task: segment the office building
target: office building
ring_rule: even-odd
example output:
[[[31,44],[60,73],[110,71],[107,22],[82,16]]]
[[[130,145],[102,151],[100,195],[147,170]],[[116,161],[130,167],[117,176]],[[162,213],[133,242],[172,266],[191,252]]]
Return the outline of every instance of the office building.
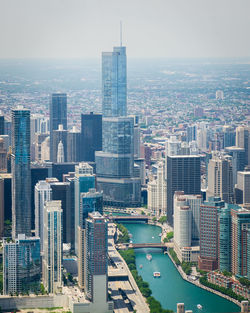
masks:
[[[81,149],[81,133],[77,131],[76,127],[75,126],[68,132],[67,145],[67,161],[70,162],[79,162],[81,159],[80,155]]]
[[[214,155],[212,159],[210,159],[208,166],[208,182],[207,197],[219,197],[227,203],[233,203],[233,198],[234,194],[233,189],[233,183],[232,164],[231,159],[223,156],[218,155]]]
[[[237,172],[239,171],[243,171],[245,167],[245,151],[243,148],[235,147],[237,146],[233,146],[225,148],[225,152],[229,155],[231,156],[232,169],[233,181],[233,188],[237,183]]]
[[[52,148],[53,150],[53,157],[52,162],[57,163],[62,163],[67,162],[67,145],[68,131],[64,129],[62,124],[60,124],[57,130],[53,130],[53,138],[52,136],[53,144]],[[63,156],[60,156],[59,159],[60,162],[58,162],[58,151],[62,152],[63,150]]]
[[[200,206],[202,202],[202,198],[201,195],[185,195],[183,191],[176,191],[174,195],[174,249],[180,261],[191,262],[198,262],[199,250],[199,224]]]
[[[126,47],[119,46],[121,47],[114,47],[113,52],[103,52],[102,55],[102,109],[103,117],[112,117],[127,116],[127,74]]]
[[[242,204],[247,205],[245,204],[250,204],[250,171],[244,171],[240,172],[240,171],[236,174],[238,175],[237,184],[235,187],[235,200],[237,204]]]
[[[95,160],[95,151],[101,151],[102,149],[102,115],[100,114],[95,114],[92,112],[88,113],[90,114],[81,114],[81,148],[80,153],[81,161],[90,162],[94,162]]]
[[[44,159],[42,160],[42,143],[47,139],[45,138],[49,138],[49,134],[43,133],[36,133],[35,136],[35,143],[34,141],[35,149],[35,161],[40,162],[38,161],[44,161]],[[48,154],[49,152],[49,146],[48,148]],[[46,159],[49,160],[49,159],[50,158]]]
[[[191,125],[187,127],[187,142],[195,141],[197,138],[197,125]]]
[[[79,252],[78,257],[78,283],[80,288],[86,288],[86,282],[84,282],[84,278],[86,273],[86,255],[85,257],[87,247],[84,239],[85,237],[86,224],[86,220],[88,217],[89,213],[98,212],[103,215],[103,196],[101,192],[96,192],[96,189],[88,189],[90,191],[80,194],[80,221],[78,229],[78,236],[79,236],[78,240],[79,244],[78,249]]]
[[[70,201],[70,232],[69,230],[71,240],[70,245],[71,243],[71,251],[75,251],[75,172],[69,172],[68,174],[64,174],[63,177],[63,182],[69,183]]]
[[[41,162],[49,161],[50,159],[50,137],[46,137],[44,141],[41,144]]]
[[[224,128],[223,129],[222,132],[223,130],[224,142],[224,148],[229,147],[235,146],[235,143],[236,133],[233,127],[226,125],[222,127]]]
[[[40,237],[40,242],[41,252],[45,251],[44,250],[44,245],[43,247],[44,239],[43,233],[44,229],[44,224],[45,204],[46,202],[52,200],[52,190],[50,184],[44,180],[40,180],[35,186],[35,196],[34,194],[35,200],[35,233],[37,237]]]
[[[224,202],[218,197],[211,197],[200,206],[200,256],[198,262],[199,269],[207,271],[211,271],[217,269],[219,265],[218,260],[219,256],[218,255],[219,251],[218,244],[218,214],[224,206]]]
[[[5,133],[5,119],[3,115],[0,115],[0,135],[4,135]]]
[[[5,146],[4,139],[0,137],[0,172],[7,172],[7,150]]]
[[[173,156],[180,155],[181,149],[181,141],[178,140],[176,136],[170,136],[170,138],[166,140],[165,147],[165,152],[166,156]]]
[[[47,179],[47,181],[50,185],[52,192],[52,196],[51,200],[60,200],[61,202],[62,216],[62,242],[65,243],[69,243],[72,241],[71,234],[71,226],[72,222],[71,220],[72,216],[71,209],[72,208],[71,203],[70,183],[66,182],[60,182],[56,181],[56,178],[54,181]]]
[[[126,47],[114,47],[113,52],[102,53],[102,105],[103,121],[102,144],[102,150],[95,153],[97,179],[97,190],[103,191],[104,203],[114,206],[139,206],[141,202],[140,197],[140,179],[134,176],[134,117],[127,117],[127,79],[126,56]]]
[[[160,217],[163,213],[165,216],[167,205],[167,192],[165,176],[165,167],[163,162],[159,162],[158,164],[157,171],[157,178],[154,180],[148,183],[148,208],[155,216]]]
[[[249,263],[250,261],[248,248],[249,244],[248,239],[248,230],[250,226],[250,209],[244,208],[235,208],[231,209],[232,228],[231,233],[232,231],[232,273],[238,276],[249,276],[248,269]]]
[[[107,290],[108,259],[108,237],[107,222],[103,216],[98,212],[89,213],[89,216],[86,220],[86,232],[85,239],[86,251],[85,258],[86,268],[85,279],[86,283],[85,288],[87,298],[92,302],[100,302],[107,303],[108,299]]]
[[[183,256],[178,255],[178,251],[185,247],[191,247],[192,233],[191,234],[192,217],[192,213],[190,207],[187,205],[186,200],[182,192],[181,193],[177,192],[175,192],[174,199],[174,242],[175,252],[177,252],[177,256],[182,260]]]
[[[236,128],[236,146],[239,148],[243,148],[245,151],[245,163],[246,165],[250,165],[250,134],[249,127],[244,126],[240,126]]]
[[[19,234],[31,235],[31,182],[30,159],[30,111],[19,105],[17,108],[12,110],[12,185],[12,235],[14,240]]]
[[[185,195],[192,194],[196,195],[200,194],[201,186],[200,156],[189,155],[185,156],[166,156],[166,167],[167,167],[166,171],[167,183],[167,218],[169,223],[173,226],[173,198],[175,191],[183,191]]]
[[[80,197],[81,193],[88,192],[90,188],[95,188],[95,176],[93,173],[93,168],[88,163],[82,162],[78,164],[80,165],[75,166],[75,252],[78,256],[78,228],[80,225]]]
[[[61,291],[62,283],[62,216],[61,201],[49,201],[45,204],[44,227],[44,245],[43,268],[43,282],[45,289],[48,293],[55,293]]]
[[[4,209],[4,180],[0,175],[0,240],[4,235],[4,223],[5,219],[4,212],[5,214]]]
[[[23,234],[18,234],[14,242],[10,242],[4,241],[3,246],[3,294],[7,295],[11,294],[31,292],[32,291],[37,293],[40,289],[40,274],[41,270],[40,255],[40,239],[36,237],[27,237]]]
[[[53,132],[54,130],[58,130],[59,124],[63,125],[63,129],[67,131],[67,95],[64,93],[55,93],[51,95],[50,106],[50,160],[55,162],[56,158],[54,154],[54,153],[58,151],[53,149],[54,142],[53,137]]]

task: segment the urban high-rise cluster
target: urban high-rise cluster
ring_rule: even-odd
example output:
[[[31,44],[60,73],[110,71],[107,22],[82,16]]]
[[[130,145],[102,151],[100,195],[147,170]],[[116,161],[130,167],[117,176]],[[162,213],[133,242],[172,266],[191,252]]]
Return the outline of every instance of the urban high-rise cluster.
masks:
[[[49,101],[49,116],[39,113],[33,114],[21,104],[11,109],[11,122],[6,116],[0,115],[0,236],[3,241],[3,294],[8,295],[32,293],[65,294],[65,286],[76,288],[80,293],[79,297],[72,295],[70,302],[77,312],[110,312],[114,311],[108,290],[108,265],[110,261],[108,254],[108,221],[104,211],[112,210],[125,212],[126,207],[146,215],[155,220],[165,217],[168,228],[173,230],[173,250],[180,262],[196,264],[199,269],[208,272],[207,278],[210,283],[227,282],[236,293],[246,292],[237,279],[242,278],[250,279],[250,126],[249,121],[216,125],[203,118],[205,114],[212,114],[195,105],[192,121],[181,123],[181,113],[179,123],[166,129],[160,124],[154,124],[154,117],[145,109],[143,113],[129,115],[127,104],[127,66],[126,47],[120,46],[102,54],[102,114],[93,111],[83,112],[79,116],[80,123],[69,122],[68,97],[65,92],[52,93]],[[215,93],[215,101],[226,101],[226,96],[221,89]],[[232,272],[235,280],[223,277],[223,273]]]

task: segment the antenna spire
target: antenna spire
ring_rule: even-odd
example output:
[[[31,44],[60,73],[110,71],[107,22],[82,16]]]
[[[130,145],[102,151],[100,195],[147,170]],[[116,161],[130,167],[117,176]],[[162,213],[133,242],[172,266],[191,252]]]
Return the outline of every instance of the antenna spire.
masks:
[[[120,46],[122,46],[122,21],[120,21]]]

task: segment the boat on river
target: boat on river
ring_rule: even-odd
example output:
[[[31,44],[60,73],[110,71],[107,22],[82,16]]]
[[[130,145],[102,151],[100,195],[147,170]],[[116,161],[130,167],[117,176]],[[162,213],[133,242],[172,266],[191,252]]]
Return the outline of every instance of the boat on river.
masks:
[[[153,275],[155,277],[161,277],[161,273],[159,272],[154,272]]]
[[[200,309],[202,309],[202,305],[201,304],[197,304],[197,308]]]
[[[162,233],[160,233],[159,236],[160,238],[162,235]]]
[[[139,269],[143,268],[143,266],[141,263],[139,267],[141,268]]]
[[[151,261],[152,259],[152,255],[151,254],[147,254],[146,256],[147,260]]]

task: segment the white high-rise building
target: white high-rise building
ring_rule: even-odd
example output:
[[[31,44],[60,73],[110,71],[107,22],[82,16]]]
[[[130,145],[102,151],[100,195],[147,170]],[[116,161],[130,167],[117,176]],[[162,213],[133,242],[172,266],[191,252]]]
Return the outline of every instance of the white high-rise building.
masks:
[[[177,140],[177,137],[175,136],[171,136],[167,141],[166,139],[165,148],[166,156],[175,156],[180,154],[181,150],[181,141]]]
[[[186,247],[190,247],[191,246],[192,234],[192,229],[191,225],[192,217],[192,212],[190,208],[187,204],[185,196],[181,193],[176,192],[174,196],[174,241],[178,246],[180,248]]]
[[[64,163],[64,147],[62,141],[60,141],[58,145],[57,158],[57,163]]]
[[[199,253],[199,232],[200,210],[200,206],[202,203],[202,199],[201,195],[185,195],[183,191],[177,191],[174,195],[174,249],[180,261],[197,262]]]
[[[233,181],[232,164],[230,158],[215,154],[212,159],[209,160],[208,169],[208,182],[207,197],[219,197],[227,203],[233,203]]]
[[[41,252],[43,252],[43,237],[44,225],[45,205],[46,201],[50,201],[52,196],[52,191],[51,187],[49,183],[45,181],[39,181],[35,186],[35,233],[37,237],[40,237],[40,242]]]
[[[54,293],[59,292],[62,286],[62,216],[61,201],[57,200],[58,201],[50,201],[46,202],[45,206],[44,227],[44,245],[43,268],[43,283],[46,290],[50,293]]]
[[[167,202],[166,195],[167,195],[166,182],[164,176],[164,171],[165,169],[163,160],[158,163],[157,175],[157,179],[153,181],[148,183],[148,209],[152,211],[153,214],[159,217],[159,216],[167,214],[166,213]]]

